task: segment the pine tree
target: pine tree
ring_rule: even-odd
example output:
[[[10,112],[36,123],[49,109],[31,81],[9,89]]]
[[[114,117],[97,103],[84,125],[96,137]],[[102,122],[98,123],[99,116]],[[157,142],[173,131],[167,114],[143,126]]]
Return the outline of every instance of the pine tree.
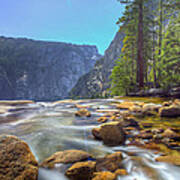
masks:
[[[161,73],[161,77],[160,82],[162,87],[169,88],[175,86],[180,85],[180,13],[177,14],[172,17],[171,16],[171,21],[169,22],[168,27],[165,33],[164,34],[164,38],[162,42],[162,45],[161,60],[159,63],[159,68]]]
[[[179,48],[180,50],[179,43],[180,39],[179,20],[180,19],[179,14],[180,3],[176,0],[145,0],[123,1],[119,1],[126,4],[126,8],[123,17],[121,17],[117,23],[120,25],[120,29],[121,33],[124,33],[123,47],[121,50],[121,56],[118,61],[112,73],[112,89],[113,93],[128,93],[132,90],[140,89],[144,87],[147,88],[151,87],[154,83],[154,87],[158,87],[165,88],[169,86],[173,87],[179,85],[180,69],[179,55],[180,55]]]

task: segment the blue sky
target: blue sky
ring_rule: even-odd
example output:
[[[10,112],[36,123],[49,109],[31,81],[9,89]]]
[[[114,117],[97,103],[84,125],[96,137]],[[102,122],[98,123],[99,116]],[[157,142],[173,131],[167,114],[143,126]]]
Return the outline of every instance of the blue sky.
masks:
[[[1,0],[0,13],[0,35],[11,37],[25,37],[40,40],[67,42],[78,44],[86,44],[97,45],[98,48],[101,54],[103,54],[104,50],[108,47],[119,27],[115,24],[117,20],[122,14],[123,10],[123,6],[116,0]]]

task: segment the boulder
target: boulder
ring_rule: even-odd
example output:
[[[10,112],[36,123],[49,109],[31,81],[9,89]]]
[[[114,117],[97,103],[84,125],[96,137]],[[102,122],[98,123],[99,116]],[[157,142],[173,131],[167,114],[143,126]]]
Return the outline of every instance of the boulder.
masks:
[[[180,156],[178,155],[168,155],[164,156],[160,156],[156,158],[156,161],[159,162],[164,162],[179,166],[180,166]]]
[[[180,99],[175,99],[173,103],[175,105],[180,106]]]
[[[91,180],[93,176],[93,174],[95,170],[95,166],[96,162],[90,161],[86,161],[88,162],[78,162],[72,165],[66,172],[66,176],[72,180]]]
[[[162,105],[159,105],[151,103],[149,104],[145,104],[143,107],[142,111],[145,113],[149,111],[154,111],[158,112],[158,111],[161,106]]]
[[[162,117],[179,117],[180,115],[180,106],[178,105],[173,105],[175,104],[172,105],[167,107],[163,107],[159,109],[159,115]]]
[[[140,122],[140,125],[144,127],[145,128],[150,128],[154,125],[153,124],[152,122]]]
[[[38,176],[38,164],[28,145],[23,141],[14,136],[6,135],[1,135],[0,138],[0,179],[3,180],[26,180],[24,179],[33,180],[37,180]]]
[[[62,163],[65,164],[78,162],[80,161],[87,160],[87,159],[92,157],[89,153],[79,150],[67,150],[63,151],[57,152],[45,160],[41,163],[41,167],[48,168],[55,168],[55,165],[58,164]]]
[[[125,101],[121,103],[116,106],[118,109],[123,109],[127,110],[131,108],[135,105],[135,103],[130,101]]]
[[[103,171],[105,172],[100,172],[94,173],[94,178],[91,180],[115,180],[116,179],[116,175],[111,172],[107,171]]]
[[[129,174],[127,172],[126,169],[117,169],[115,172],[116,176],[124,176]]]
[[[75,107],[79,109],[84,108],[82,109],[87,108],[91,108],[88,106],[79,104],[75,104]]]
[[[161,107],[161,105],[157,105],[152,103],[148,104],[145,104],[142,108],[142,114],[145,115],[149,116],[154,115],[156,115],[156,111],[157,113]]]
[[[144,131],[140,131],[139,135],[138,133],[137,136],[138,138],[147,139],[152,139],[153,138],[153,134],[152,133],[147,131],[148,132]]]
[[[131,107],[128,109],[132,112],[137,113],[142,113],[142,107],[135,105]]]
[[[107,114],[113,114],[113,115],[120,112],[118,109],[97,109],[96,112],[101,113],[107,113],[105,114],[109,113]]]
[[[96,164],[96,170],[97,172],[102,171],[109,171],[113,172],[120,168],[122,168],[122,159],[123,161],[122,153],[120,152],[115,152],[115,153],[108,155],[103,158],[101,158],[97,159]]]
[[[121,123],[117,122],[112,122],[108,123],[103,123],[105,124],[101,125],[100,130],[100,136],[102,139],[104,143],[105,144],[110,146],[114,146],[124,144],[125,140],[125,133],[122,127],[121,128]]]
[[[120,121],[119,116],[114,115],[110,117],[110,120],[113,121],[119,121],[119,119]]]
[[[139,128],[139,124],[134,117],[128,116],[130,117],[124,117],[122,124],[123,127],[134,127]]]
[[[104,123],[108,121],[108,118],[106,117],[100,117],[97,121],[101,123]]]
[[[97,139],[100,140],[102,140],[100,133],[100,128],[93,128],[92,131],[93,136]]]
[[[172,105],[172,101],[166,101],[162,103],[162,106],[168,106]]]
[[[0,114],[3,114],[8,112],[9,110],[10,109],[13,107],[9,106],[4,106],[0,105]]]
[[[177,140],[180,140],[180,135],[172,130],[171,129],[167,129],[161,134],[162,136],[163,137]]]
[[[82,117],[86,116],[84,117],[90,117],[91,115],[91,113],[86,109],[81,109],[74,114],[77,116]]]
[[[71,99],[67,99],[63,100],[59,100],[52,103],[54,106],[61,104],[67,103],[71,103],[75,104],[75,101]]]

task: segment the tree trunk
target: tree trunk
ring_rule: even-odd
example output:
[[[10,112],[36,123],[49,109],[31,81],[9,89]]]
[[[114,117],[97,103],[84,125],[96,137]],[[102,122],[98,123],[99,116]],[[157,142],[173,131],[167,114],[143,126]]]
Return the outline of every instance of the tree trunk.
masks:
[[[161,57],[160,57],[162,49],[162,34],[163,28],[162,30],[163,23],[162,25],[163,21],[163,0],[160,0],[159,5],[160,13],[159,11],[160,16],[159,25],[159,40],[158,47],[159,45],[158,49],[159,48],[158,56],[159,55],[158,59],[159,63],[161,61]],[[160,79],[161,75],[160,69],[158,69],[158,81]]]
[[[134,56],[134,43],[132,42],[131,52],[132,66],[131,65],[132,71],[132,81],[134,84],[133,76],[134,78],[135,73],[133,72],[135,72],[134,61],[135,57]]]
[[[144,68],[143,51],[143,0],[140,0],[139,3],[139,10],[138,27],[138,51],[137,62],[138,60],[137,69],[137,75],[139,86],[140,89],[144,87]]]
[[[157,82],[156,69],[156,65],[155,50],[155,44],[156,40],[155,35],[155,21],[153,18],[153,28],[152,26],[153,32],[153,47],[152,52],[153,66],[153,71],[154,83],[154,87],[157,87]],[[152,1],[152,8],[154,11],[154,5]]]

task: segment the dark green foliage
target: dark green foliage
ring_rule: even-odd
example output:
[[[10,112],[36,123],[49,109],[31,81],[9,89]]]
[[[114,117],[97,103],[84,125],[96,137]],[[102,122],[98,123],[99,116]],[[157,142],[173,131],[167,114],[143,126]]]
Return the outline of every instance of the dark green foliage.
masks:
[[[126,8],[123,17],[119,18],[117,24],[120,25],[120,31],[124,33],[125,37],[123,43],[123,47],[121,50],[121,56],[117,62],[112,72],[111,79],[112,77],[112,86],[111,91],[113,95],[119,95],[129,93],[129,92],[138,90],[137,86],[139,83],[139,71],[143,71],[144,75],[143,79],[145,83],[144,89],[149,88],[147,84],[154,84],[154,87],[160,87],[164,89],[171,87],[180,86],[180,17],[179,8],[180,8],[178,0],[141,0],[123,1],[119,1],[126,4]],[[140,34],[144,37],[139,40],[139,11],[138,7],[139,3],[143,3],[143,19],[142,26],[143,30]],[[140,68],[138,52],[139,47],[139,43],[143,38],[143,68]]]

